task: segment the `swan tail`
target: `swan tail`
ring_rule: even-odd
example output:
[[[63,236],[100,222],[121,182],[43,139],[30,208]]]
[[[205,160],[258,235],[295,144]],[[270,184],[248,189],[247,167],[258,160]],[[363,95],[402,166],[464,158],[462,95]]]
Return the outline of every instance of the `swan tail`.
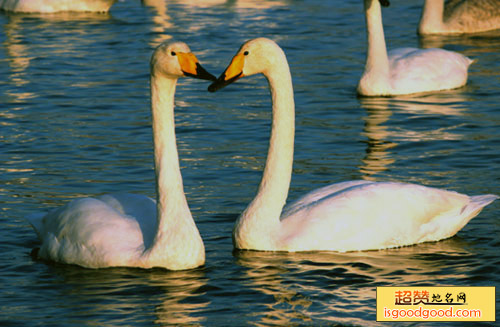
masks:
[[[453,236],[467,224],[468,222],[479,214],[483,208],[494,201],[499,198],[497,195],[487,194],[488,195],[471,196],[469,202],[461,208],[459,212],[455,211],[450,212],[422,226],[421,231],[422,239],[418,242],[432,241],[436,241],[448,238]]]
[[[494,201],[499,198],[497,195],[491,194],[485,194],[487,195],[471,196],[469,204],[463,207],[460,216],[463,217],[462,224],[457,231],[464,227],[468,222],[479,214],[483,208]]]
[[[452,236],[461,229],[472,219],[478,215],[484,207],[491,203],[499,197],[492,194],[486,194],[488,195],[471,196],[469,204],[463,207],[461,211],[459,216],[462,220],[461,224],[459,224],[457,229]]]
[[[463,211],[464,211],[471,214],[472,216],[471,218],[478,214],[482,209],[484,207],[488,205],[494,201],[499,198],[499,196],[492,194],[485,194],[487,195],[471,196],[470,199],[471,199],[470,204],[463,209]]]

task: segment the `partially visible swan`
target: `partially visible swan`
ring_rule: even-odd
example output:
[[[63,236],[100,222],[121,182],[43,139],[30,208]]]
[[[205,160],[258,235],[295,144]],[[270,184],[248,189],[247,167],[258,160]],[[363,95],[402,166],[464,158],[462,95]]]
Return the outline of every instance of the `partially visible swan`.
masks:
[[[214,76],[205,71],[185,43],[177,42],[169,44],[164,43],[157,47],[151,58],[151,99],[157,202],[145,196],[130,194],[105,195],[94,198],[76,199],[42,217],[31,217],[30,221],[42,243],[38,253],[39,258],[91,268],[99,268],[121,266],[146,268],[160,267],[172,270],[179,270],[193,268],[204,264],[205,258],[204,244],[190,212],[184,192],[176,144],[174,117],[174,95],[178,78],[186,76],[210,80],[216,80]]]
[[[388,182],[350,181],[329,185],[313,191],[285,207],[292,171],[294,143],[294,97],[291,77],[285,54],[275,42],[265,38],[257,38],[243,44],[225,71],[208,89],[212,92],[245,76],[261,73],[267,78],[272,98],[272,126],[268,154],[261,182],[256,196],[236,221],[233,232],[233,240],[235,248],[268,251],[352,251],[390,248],[449,238],[456,233],[485,206],[496,199],[497,195],[467,196],[459,193],[411,184]]]
[[[500,29],[500,0],[448,0],[445,5],[445,0],[425,0],[418,28],[418,34],[459,34],[483,32],[496,29]]]
[[[364,0],[364,4],[367,29],[367,54],[365,70],[359,82],[357,90],[360,95],[367,96],[384,96],[419,93],[458,88],[466,84],[469,66],[473,61],[458,53],[441,49],[400,48],[387,52],[382,21],[381,6],[378,0]],[[386,7],[390,4],[387,0],[380,0]]]
[[[68,12],[107,12],[116,1],[117,0],[0,0],[0,9],[7,11],[27,13],[45,13]]]

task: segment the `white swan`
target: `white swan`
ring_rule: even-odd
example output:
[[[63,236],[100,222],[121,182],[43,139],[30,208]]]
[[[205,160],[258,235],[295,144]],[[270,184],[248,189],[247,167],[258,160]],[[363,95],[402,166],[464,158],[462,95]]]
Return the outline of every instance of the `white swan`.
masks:
[[[0,10],[25,13],[45,13],[68,12],[107,12],[116,1],[117,0],[0,0]]]
[[[469,66],[473,61],[458,53],[441,49],[428,49],[406,48],[395,49],[387,53],[382,22],[381,7],[379,0],[364,0],[367,31],[367,40],[368,46],[365,70],[359,82],[357,90],[360,95],[367,96],[384,96],[419,93],[458,88],[466,84]],[[385,5],[389,5],[388,1],[381,0]]]
[[[191,214],[184,192],[176,144],[174,116],[174,95],[178,78],[185,76],[211,80],[216,79],[201,67],[196,58],[185,43],[175,42],[158,46],[151,57],[151,99],[157,202],[145,196],[130,194],[118,194],[89,198],[76,199],[42,217],[33,217],[29,219],[42,243],[37,255],[39,258],[91,268],[121,266],[147,268],[160,267],[172,270],[188,269],[203,265],[205,260],[204,245]]]
[[[418,34],[454,34],[477,33],[496,29],[500,29],[500,0],[448,0],[445,5],[445,0],[425,0],[418,28]]]
[[[244,76],[262,73],[268,80],[272,98],[272,128],[268,154],[261,182],[256,196],[237,220],[233,232],[233,240],[235,248],[268,251],[351,251],[390,248],[443,239],[454,235],[485,206],[496,199],[497,195],[468,196],[454,192],[405,183],[360,181],[350,181],[329,185],[309,193],[284,208],[290,183],[292,171],[294,140],[294,97],[291,77],[285,54],[277,44],[267,38],[259,38],[247,42],[239,50],[224,73],[208,89],[212,92]]]

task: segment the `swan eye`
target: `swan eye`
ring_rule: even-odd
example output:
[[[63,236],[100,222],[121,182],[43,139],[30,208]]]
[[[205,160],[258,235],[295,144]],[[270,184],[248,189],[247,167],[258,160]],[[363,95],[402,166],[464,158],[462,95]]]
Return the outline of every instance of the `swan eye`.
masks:
[[[243,56],[246,56],[250,53],[247,51],[246,50],[243,54],[245,55]]]
[[[171,54],[172,56],[176,56],[176,52],[172,51]]]

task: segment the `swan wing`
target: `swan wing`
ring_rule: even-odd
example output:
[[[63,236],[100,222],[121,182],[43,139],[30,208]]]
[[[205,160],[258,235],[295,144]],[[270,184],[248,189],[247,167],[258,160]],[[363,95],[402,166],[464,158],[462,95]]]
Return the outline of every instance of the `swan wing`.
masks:
[[[284,207],[281,215],[280,220],[286,219],[286,217],[290,216],[297,212],[334,194],[359,185],[364,185],[373,183],[373,182],[361,180],[354,181],[349,181],[331,184],[317,189],[308,193],[295,201],[289,204]]]
[[[398,60],[405,56],[409,53],[410,53],[420,50],[416,48],[406,47],[405,48],[401,48],[393,49],[388,52],[388,56],[391,62]]]
[[[105,201],[93,198],[83,198],[74,200],[62,207],[50,212],[42,218],[32,219],[31,221],[42,243],[38,255],[42,258],[92,268],[132,265],[130,261],[138,258],[144,250],[144,244],[143,233],[138,220],[108,204],[109,198]],[[155,222],[154,215],[150,221]],[[144,219],[141,224],[145,224]]]
[[[157,213],[157,208],[156,201],[144,195],[127,193],[116,193],[114,194],[108,194],[98,197],[98,199],[106,203],[121,214],[129,217],[133,217],[138,223],[142,232],[145,246],[147,248],[151,245],[157,231],[157,221],[156,217]]]
[[[466,84],[469,66],[472,62],[472,60],[458,53],[441,49],[419,49],[404,48],[389,51],[390,79],[394,90],[400,90],[400,93],[416,93],[457,88]]]
[[[486,205],[496,199],[495,195],[472,197],[454,192],[410,184],[386,182],[388,183],[361,183],[330,194],[307,205],[303,202],[301,208],[282,220],[281,242],[287,246],[289,251],[316,250],[349,251],[378,249],[402,246],[428,241],[435,241],[453,236],[457,232]]]

